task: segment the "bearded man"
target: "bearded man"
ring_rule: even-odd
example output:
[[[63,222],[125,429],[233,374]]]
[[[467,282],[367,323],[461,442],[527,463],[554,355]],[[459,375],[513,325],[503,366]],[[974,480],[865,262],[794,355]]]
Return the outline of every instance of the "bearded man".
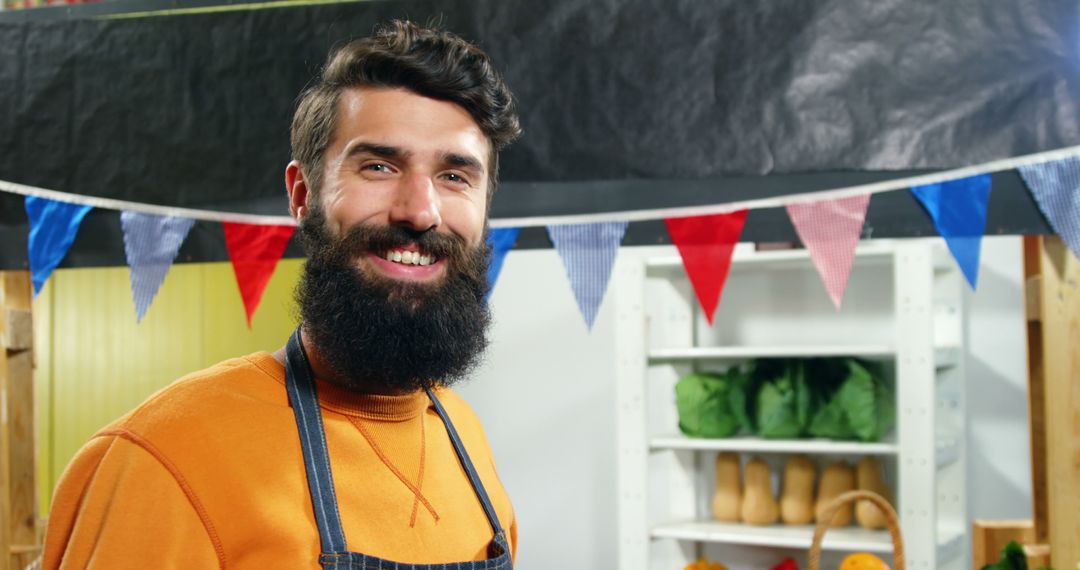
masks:
[[[233,359],[179,380],[95,435],[70,463],[55,492],[43,557],[44,568],[322,568],[407,569],[511,569],[517,526],[510,502],[497,476],[489,447],[476,415],[448,386],[468,373],[486,346],[486,218],[497,175],[498,152],[521,133],[510,93],[482,51],[451,34],[397,21],[372,36],[349,43],[331,56],[318,83],[303,93],[292,123],[292,158],[285,173],[291,215],[297,220],[308,259],[297,292],[301,324],[282,350]]]

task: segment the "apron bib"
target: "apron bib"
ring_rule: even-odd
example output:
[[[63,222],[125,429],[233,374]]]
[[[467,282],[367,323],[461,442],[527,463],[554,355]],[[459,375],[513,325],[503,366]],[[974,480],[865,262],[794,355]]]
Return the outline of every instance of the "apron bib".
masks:
[[[489,560],[428,564],[399,563],[360,553],[348,551],[340,519],[330,466],[324,428],[315,385],[304,349],[300,342],[300,333],[298,328],[290,337],[286,349],[286,387],[290,403],[294,411],[303,454],[308,484],[321,544],[319,563],[323,569],[404,570],[512,570],[512,561],[506,537],[485,489],[447,413],[430,389],[427,394],[444,424],[460,462],[468,476],[474,491],[492,527],[494,537],[488,549]]]

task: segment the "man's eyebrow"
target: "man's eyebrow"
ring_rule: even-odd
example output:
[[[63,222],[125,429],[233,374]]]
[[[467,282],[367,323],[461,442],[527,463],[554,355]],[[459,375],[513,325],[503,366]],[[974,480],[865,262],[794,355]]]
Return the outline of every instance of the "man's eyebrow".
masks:
[[[484,172],[484,168],[481,162],[476,158],[470,155],[465,155],[449,152],[443,155],[444,162],[457,167],[467,169],[474,170],[478,172]]]
[[[409,153],[400,148],[388,145],[364,142],[358,142],[351,147],[347,153],[347,159],[360,154],[370,154],[385,158],[395,158],[406,157]]]

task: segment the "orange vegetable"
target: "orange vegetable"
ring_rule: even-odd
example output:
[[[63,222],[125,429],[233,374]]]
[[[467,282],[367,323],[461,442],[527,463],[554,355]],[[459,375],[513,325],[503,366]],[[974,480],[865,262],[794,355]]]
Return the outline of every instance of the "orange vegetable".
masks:
[[[820,521],[824,513],[825,507],[833,498],[847,491],[855,490],[856,484],[856,476],[855,471],[846,461],[839,461],[827,467],[823,472],[819,480],[817,499],[815,510],[815,519]],[[853,513],[853,505],[845,504],[840,506],[832,520],[830,526],[835,527],[841,527],[850,525]]]
[[[712,562],[705,559],[700,559],[686,566],[683,570],[727,570],[727,567],[722,564],[716,562]]]
[[[740,460],[737,454],[729,452],[717,454],[715,471],[716,487],[712,504],[712,512],[715,519],[723,521],[736,522],[741,520],[740,512],[743,495],[740,473]]]
[[[747,463],[744,473],[744,483],[745,487],[741,509],[743,522],[754,525],[771,525],[779,519],[779,505],[773,494],[770,470],[767,464],[762,459],[755,457]]]
[[[888,500],[888,491],[882,478],[882,468],[879,461],[872,457],[865,457],[857,464],[857,489],[873,491]],[[869,500],[859,500],[855,508],[855,518],[860,526],[870,529],[881,529],[887,527],[887,520],[883,511]]]
[[[890,570],[890,567],[883,561],[875,555],[867,553],[856,553],[846,557],[840,565],[839,570]]]

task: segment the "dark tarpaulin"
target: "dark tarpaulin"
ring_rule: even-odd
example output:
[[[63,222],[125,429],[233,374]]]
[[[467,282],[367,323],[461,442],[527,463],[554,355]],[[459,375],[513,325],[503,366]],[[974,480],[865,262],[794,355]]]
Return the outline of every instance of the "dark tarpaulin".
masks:
[[[289,157],[288,128],[296,95],[321,66],[328,49],[393,17],[432,20],[475,41],[491,54],[517,96],[526,135],[502,157],[503,186],[492,208],[495,217],[612,211],[718,202],[828,188],[960,166],[1080,144],[1080,4],[1070,1],[983,2],[979,0],[830,1],[544,0],[523,3],[500,0],[427,0],[349,3],[118,20],[78,20],[0,24],[0,179],[63,191],[156,204],[284,214],[283,168]],[[988,233],[1046,232],[1045,224],[1014,174],[996,176]],[[925,235],[928,222],[906,192],[875,196],[868,221],[876,236]],[[18,266],[11,238],[25,221],[19,199],[0,199],[1,265]],[[83,230],[71,258],[123,260],[106,233]],[[792,231],[779,210],[765,215],[760,239],[787,239]],[[650,244],[663,237],[661,224],[643,224],[630,232]],[[103,242],[114,251],[79,257],[80,240]],[[213,259],[216,246],[194,250],[187,259]]]

